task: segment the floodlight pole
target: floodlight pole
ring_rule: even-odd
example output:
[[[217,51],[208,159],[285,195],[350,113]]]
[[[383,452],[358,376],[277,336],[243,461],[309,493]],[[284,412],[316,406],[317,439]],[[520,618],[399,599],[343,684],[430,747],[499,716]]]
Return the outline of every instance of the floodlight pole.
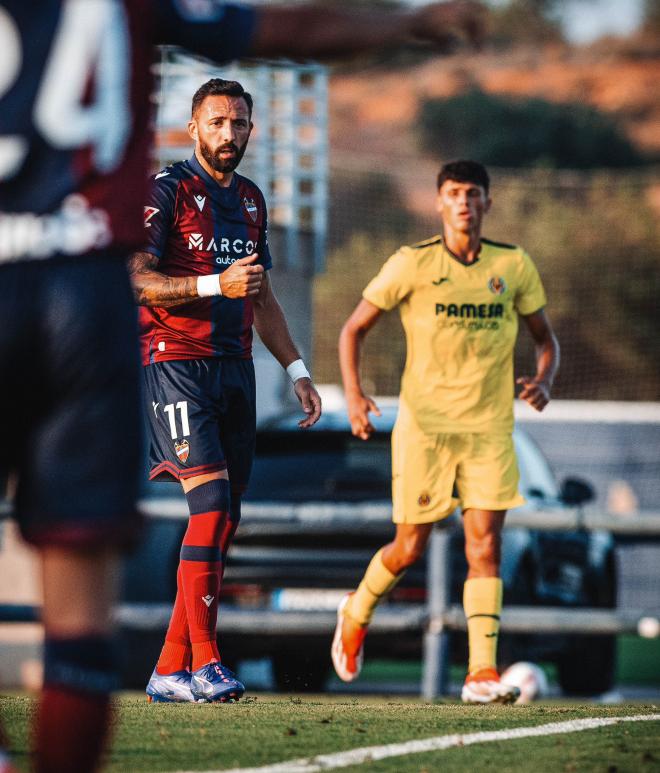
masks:
[[[429,616],[424,641],[422,688],[422,696],[428,701],[447,693],[449,672],[449,634],[444,624],[444,615],[450,604],[450,586],[451,582],[450,549],[451,529],[447,523],[440,526],[436,525],[431,532],[427,569],[427,600]]]

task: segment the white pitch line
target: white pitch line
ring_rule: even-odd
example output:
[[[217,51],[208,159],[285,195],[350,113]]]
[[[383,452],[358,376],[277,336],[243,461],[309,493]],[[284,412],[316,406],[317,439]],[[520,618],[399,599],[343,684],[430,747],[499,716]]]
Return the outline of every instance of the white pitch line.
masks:
[[[443,750],[450,748],[490,742],[577,732],[613,725],[623,722],[660,721],[660,714],[649,714],[620,717],[594,718],[580,719],[535,726],[466,734],[453,734],[399,743],[359,748],[347,751],[296,759],[265,766],[208,771],[203,773],[321,773],[325,771],[399,756]],[[183,771],[179,773],[201,773],[198,771]]]

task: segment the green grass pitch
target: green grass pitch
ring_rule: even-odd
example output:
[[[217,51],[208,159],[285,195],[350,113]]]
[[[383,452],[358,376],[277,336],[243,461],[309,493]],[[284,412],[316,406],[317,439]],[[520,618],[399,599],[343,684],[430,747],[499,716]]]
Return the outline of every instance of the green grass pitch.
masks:
[[[104,769],[116,773],[131,773],[141,771],[211,771],[239,767],[263,765],[319,754],[448,734],[531,726],[572,719],[659,713],[655,706],[634,704],[613,707],[547,702],[525,707],[471,707],[447,701],[428,705],[416,699],[332,696],[295,697],[258,695],[230,705],[148,704],[141,695],[123,694],[117,701],[112,744]],[[501,741],[362,764],[341,770],[398,773],[415,773],[485,771],[535,771],[591,771],[605,773],[660,771],[660,721],[647,721],[540,738]],[[0,697],[0,711],[16,760],[22,771],[29,768],[28,743],[30,717],[35,704],[32,698],[16,695]]]

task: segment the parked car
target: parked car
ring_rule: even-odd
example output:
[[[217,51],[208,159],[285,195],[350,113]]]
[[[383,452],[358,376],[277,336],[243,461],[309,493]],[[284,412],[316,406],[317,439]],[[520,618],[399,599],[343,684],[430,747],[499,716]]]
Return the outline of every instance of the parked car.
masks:
[[[220,640],[223,657],[230,663],[249,658],[271,657],[276,685],[280,690],[322,690],[330,671],[329,647],[337,601],[347,589],[356,587],[373,552],[392,537],[390,435],[396,415],[396,401],[386,400],[381,406],[383,416],[373,418],[377,432],[367,443],[352,436],[344,410],[326,410],[316,427],[302,432],[297,426],[298,414],[284,414],[260,426],[251,484],[244,501],[243,519],[230,554],[222,591]],[[510,527],[504,529],[502,571],[506,605],[536,605],[567,607],[614,607],[617,601],[613,539],[606,532],[556,532]],[[615,663],[615,637],[597,637],[596,647],[589,636],[501,635],[500,659],[503,664],[524,660],[555,662],[561,687],[568,694],[598,694],[611,687]],[[150,518],[148,538],[129,566],[124,600],[134,603],[171,603],[175,592],[175,571],[186,518]],[[421,658],[426,568],[424,560],[411,568],[380,609],[412,622],[396,632],[372,630],[366,642],[367,657]],[[560,487],[539,448],[521,428],[514,433],[521,474],[521,486],[530,512],[580,505],[593,497],[591,486],[577,479],[566,480]],[[462,530],[456,529],[451,536],[451,601],[460,602],[466,569]],[[451,633],[452,659],[465,664],[468,652],[464,632]],[[185,502],[177,488],[156,483],[149,495],[168,493],[180,498],[179,513],[185,513]],[[157,654],[163,627],[152,634],[151,661]],[[158,499],[150,501],[152,511],[172,509],[172,503]],[[128,673],[129,682],[144,682],[145,674]],[[145,632],[126,633],[144,643]]]

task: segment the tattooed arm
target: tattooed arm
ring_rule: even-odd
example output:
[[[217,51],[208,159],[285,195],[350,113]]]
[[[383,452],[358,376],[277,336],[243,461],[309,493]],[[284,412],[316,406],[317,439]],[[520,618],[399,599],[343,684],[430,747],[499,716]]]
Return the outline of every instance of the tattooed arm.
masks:
[[[138,305],[168,307],[179,305],[198,297],[196,276],[181,277],[171,277],[161,273],[157,269],[159,262],[158,256],[145,252],[137,252],[127,261],[135,298]]]
[[[135,298],[138,305],[155,306],[167,308],[183,304],[199,297],[197,282],[198,276],[172,277],[157,271],[159,259],[151,253],[137,252],[127,261]],[[258,294],[263,276],[263,265],[253,265],[258,256],[253,254],[234,263],[221,274],[217,274],[221,294],[229,298],[240,298]]]

